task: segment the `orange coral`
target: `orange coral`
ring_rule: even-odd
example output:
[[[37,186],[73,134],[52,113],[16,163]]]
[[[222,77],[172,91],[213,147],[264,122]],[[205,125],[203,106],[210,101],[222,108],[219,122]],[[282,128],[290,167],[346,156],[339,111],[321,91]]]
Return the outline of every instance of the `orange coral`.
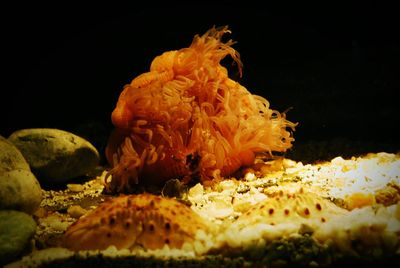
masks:
[[[185,242],[192,243],[195,239],[196,233],[199,229],[207,232],[208,228],[205,222],[194,212],[188,207],[174,199],[168,198],[162,198],[158,196],[145,193],[139,195],[121,196],[110,200],[101,204],[97,209],[82,217],[79,220],[69,227],[64,236],[64,246],[73,250],[88,250],[97,249],[102,250],[112,245],[120,249],[132,248],[136,246],[141,246],[147,249],[159,249],[167,245],[171,248],[181,248]]]
[[[229,78],[227,69],[219,62],[229,54],[237,64],[241,75],[242,65],[238,52],[230,46],[235,43],[231,40],[224,43],[221,39],[225,33],[230,33],[227,27],[209,29],[203,36],[196,35],[190,47],[164,53],[153,60],[149,72],[140,75],[125,87],[112,114],[112,121],[116,128],[110,138],[106,151],[107,158],[113,167],[109,173],[107,185],[108,190],[113,192],[128,191],[138,182],[159,183],[171,178],[181,178],[198,172],[203,182],[229,175],[242,166],[252,164],[256,153],[265,152],[270,154],[274,151],[283,152],[291,147],[293,139],[288,128],[294,130],[295,124],[285,119],[285,115],[270,109],[268,101],[260,96],[253,95],[243,86]]]

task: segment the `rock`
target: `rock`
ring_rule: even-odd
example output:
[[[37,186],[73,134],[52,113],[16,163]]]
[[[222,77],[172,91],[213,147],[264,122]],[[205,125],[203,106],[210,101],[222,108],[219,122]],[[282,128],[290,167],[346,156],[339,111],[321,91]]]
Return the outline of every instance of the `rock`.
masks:
[[[0,209],[10,209],[17,210],[25,212],[29,214],[33,214],[38,208],[41,202],[42,198],[42,191],[39,183],[34,174],[29,171],[20,169],[10,171],[0,174]]]
[[[29,215],[25,213],[17,211],[9,210],[0,210],[0,266],[1,266],[12,261],[20,256],[28,246],[31,239],[36,231],[37,226],[33,218]]]
[[[0,174],[4,172],[10,171],[16,169],[28,170],[29,172],[30,168],[29,165],[25,159],[22,154],[15,145],[0,135]]]
[[[11,134],[8,140],[11,142],[20,150],[39,180],[44,179],[51,182],[65,182],[71,179],[85,175],[97,166],[99,162],[99,154],[96,148],[88,141],[72,133],[57,129],[41,128],[36,129],[27,129],[19,130]]]

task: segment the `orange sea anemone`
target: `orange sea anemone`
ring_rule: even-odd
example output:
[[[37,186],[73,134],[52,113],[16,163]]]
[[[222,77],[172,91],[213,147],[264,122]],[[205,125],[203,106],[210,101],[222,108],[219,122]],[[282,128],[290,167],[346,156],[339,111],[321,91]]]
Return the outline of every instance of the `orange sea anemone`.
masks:
[[[227,69],[219,63],[229,54],[236,63],[241,76],[242,66],[239,53],[230,46],[235,43],[231,40],[224,43],[221,39],[223,35],[230,32],[227,26],[219,28],[214,27],[201,36],[196,35],[188,48],[166,52],[154,59],[148,72],[140,75],[125,87],[112,114],[112,119],[115,129],[110,138],[106,151],[107,158],[112,167],[106,179],[107,189],[112,192],[130,191],[137,182],[160,183],[172,178],[189,178],[194,173],[198,174],[203,182],[228,176],[243,166],[253,164],[256,153],[284,152],[292,146],[293,139],[291,130],[297,125],[285,119],[285,114],[270,109],[268,100],[260,96],[253,95],[243,86],[229,78]]]

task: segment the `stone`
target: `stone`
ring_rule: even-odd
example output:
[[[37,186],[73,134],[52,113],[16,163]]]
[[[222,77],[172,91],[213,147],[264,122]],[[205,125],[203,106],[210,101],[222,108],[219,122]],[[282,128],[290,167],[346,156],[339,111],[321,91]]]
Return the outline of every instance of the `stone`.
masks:
[[[10,171],[16,169],[30,170],[30,169],[29,165],[25,159],[22,154],[15,145],[0,135],[0,174],[4,172]]]
[[[23,212],[10,210],[0,210],[0,266],[8,263],[14,260],[24,253],[25,250],[29,248],[30,242],[34,234],[35,234],[37,225],[33,218],[29,215]]]
[[[42,190],[40,185],[33,173],[27,170],[19,169],[9,171],[7,172],[3,172],[0,176],[0,209],[9,209],[21,211],[25,212],[29,214],[33,214],[39,207],[42,200]]]
[[[97,149],[88,141],[81,137],[69,132],[57,129],[45,128],[36,128],[32,129],[24,129],[16,131],[7,139],[11,142],[20,150],[32,169],[32,171],[40,181],[43,179],[50,182],[61,183],[65,182],[71,179],[86,175],[98,165],[100,158]]]

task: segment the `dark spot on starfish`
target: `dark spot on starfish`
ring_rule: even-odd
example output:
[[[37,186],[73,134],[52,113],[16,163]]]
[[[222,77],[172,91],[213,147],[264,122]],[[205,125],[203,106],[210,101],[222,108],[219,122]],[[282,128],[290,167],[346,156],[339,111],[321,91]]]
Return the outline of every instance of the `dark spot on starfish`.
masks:
[[[171,226],[169,222],[168,222],[166,223],[165,224],[165,228],[168,232],[171,228]]]
[[[289,211],[290,213],[289,209],[285,209],[284,212],[285,215],[289,215]]]
[[[155,224],[149,224],[149,231],[152,232],[153,232],[155,228],[154,225]]]
[[[270,216],[271,215],[274,213],[274,209],[272,208],[270,208],[268,212]]]
[[[310,215],[310,212],[308,208],[306,208],[304,209],[304,213],[306,216]]]
[[[320,211],[322,210],[322,208],[320,204],[318,202],[316,205],[316,209]]]

